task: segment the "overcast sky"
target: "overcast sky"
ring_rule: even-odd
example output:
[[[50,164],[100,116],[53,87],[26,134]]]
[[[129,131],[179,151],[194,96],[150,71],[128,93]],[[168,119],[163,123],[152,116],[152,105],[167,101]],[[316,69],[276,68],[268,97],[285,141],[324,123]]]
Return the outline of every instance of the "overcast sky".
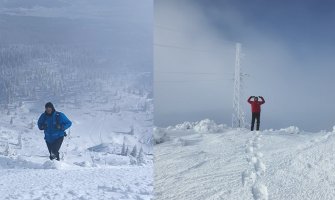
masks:
[[[145,71],[152,71],[152,41],[153,35],[152,31],[153,21],[153,0],[143,0],[139,1],[135,0],[60,0],[0,0],[0,45],[9,44],[52,44],[69,46],[73,46],[86,49],[99,56],[105,56],[105,59],[121,60],[119,63],[136,68],[140,68]],[[120,66],[111,65],[107,67],[111,68]]]
[[[236,42],[241,42],[244,55],[242,62],[243,72],[249,75],[244,79],[245,110],[249,121],[250,117],[250,107],[246,102],[247,97],[251,95],[263,95],[266,101],[262,109],[261,128],[280,128],[295,125],[306,131],[331,130],[335,122],[335,96],[332,89],[335,82],[334,76],[335,28],[335,4],[330,1],[305,0],[295,1],[279,1],[257,0],[253,1],[199,0],[171,1],[155,0],[154,48],[155,56],[155,123],[160,126],[164,126],[186,121],[193,121],[205,118],[210,118],[220,123],[231,124],[233,89],[233,79],[235,52],[234,46]]]

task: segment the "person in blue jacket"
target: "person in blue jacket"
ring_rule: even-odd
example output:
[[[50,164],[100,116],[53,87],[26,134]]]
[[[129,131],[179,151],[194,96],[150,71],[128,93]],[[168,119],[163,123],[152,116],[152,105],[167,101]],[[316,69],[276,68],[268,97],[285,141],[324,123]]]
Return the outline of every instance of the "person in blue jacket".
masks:
[[[62,144],[63,140],[66,135],[65,130],[69,128],[72,124],[72,122],[62,113],[55,110],[54,106],[51,102],[47,102],[45,106],[45,112],[40,115],[38,122],[38,127],[40,130],[44,130],[45,137],[44,138],[46,142],[50,154],[49,158],[51,160],[55,159],[59,161],[60,159],[59,154],[59,150]]]

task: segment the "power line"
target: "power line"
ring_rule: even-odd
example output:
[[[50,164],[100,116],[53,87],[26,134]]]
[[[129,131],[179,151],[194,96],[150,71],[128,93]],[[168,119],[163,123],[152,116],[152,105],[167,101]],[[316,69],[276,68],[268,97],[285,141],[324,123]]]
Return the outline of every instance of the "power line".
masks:
[[[178,33],[182,35],[189,35],[190,33],[191,32],[181,31],[174,27],[165,26],[163,25],[155,24],[154,27],[158,29],[166,30],[172,32]],[[216,39],[214,40],[220,41],[221,44],[228,44],[226,45],[234,46],[235,44],[236,43],[232,42],[222,39]]]
[[[217,75],[221,72],[185,72],[187,71],[181,72],[174,71],[168,72],[160,71],[156,71],[153,73],[169,74],[175,74],[190,75]],[[223,75],[228,75],[230,76],[234,74],[232,73],[228,73]]]
[[[192,51],[196,52],[209,53],[215,53],[207,50],[202,50],[194,49],[187,47],[178,46],[174,45],[170,45],[164,44],[154,43],[154,46],[169,48],[178,49]]]
[[[186,33],[184,32],[183,32],[175,28],[167,27],[169,26],[157,25],[158,24],[154,25],[155,28],[162,29],[174,32],[182,33]]]
[[[154,46],[169,48],[178,49],[184,50],[197,52],[204,53],[217,53],[219,52],[215,52],[211,50],[193,49],[195,48],[181,46],[166,44],[154,43]],[[227,51],[226,49],[225,51]]]
[[[213,79],[211,80],[174,80],[176,81],[170,80],[154,80],[154,82],[163,83],[187,83],[202,82],[210,82],[223,81],[227,81],[227,80],[231,81],[234,79]]]

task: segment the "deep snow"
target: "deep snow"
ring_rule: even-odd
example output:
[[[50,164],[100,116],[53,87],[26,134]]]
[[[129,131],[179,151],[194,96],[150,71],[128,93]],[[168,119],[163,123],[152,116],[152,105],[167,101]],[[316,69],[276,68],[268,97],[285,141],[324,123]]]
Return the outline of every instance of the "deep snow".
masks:
[[[75,49],[68,49],[68,53],[62,54],[61,48],[51,46],[35,45],[12,45],[3,47],[1,51],[0,76],[3,81],[0,87],[0,159],[0,169],[1,177],[0,186],[1,198],[6,199],[151,199],[153,191],[152,132],[152,125],[151,72],[140,72],[120,66],[110,71],[96,62],[98,58],[90,54],[85,56],[92,58],[94,63],[98,65],[94,70],[81,66],[81,62],[85,55],[78,56]],[[58,111],[63,112],[73,123],[61,148],[61,163],[49,160],[43,132],[38,129],[36,123],[44,108],[45,101],[52,101]],[[138,150],[136,156],[129,156],[135,144]],[[128,150],[127,155],[120,155],[124,143]],[[45,48],[49,49],[49,57],[43,58]],[[141,147],[143,150],[141,156],[137,156]]]
[[[153,191],[152,133],[153,112],[152,97],[152,45],[151,20],[152,2],[148,0],[138,2],[131,0],[126,1],[54,0],[49,1],[31,0],[0,0],[0,81],[0,199],[151,199]],[[38,118],[44,110],[44,104],[51,100],[58,111],[63,112],[73,123],[61,149],[61,162],[49,161],[47,148],[43,136],[43,132],[37,129],[36,124]],[[135,144],[139,154],[141,147],[143,153],[139,156],[130,156]],[[121,155],[123,145],[129,149],[127,155]]]
[[[36,169],[2,170],[0,177],[0,186],[1,199],[55,199],[112,199],[150,199],[151,191],[148,187],[152,184],[150,175],[151,173],[151,169],[147,167],[140,167],[136,168],[132,167],[112,167],[110,168],[100,168],[96,169],[92,168],[86,169]]]
[[[154,149],[155,174],[154,183],[155,199],[257,199],[261,200],[272,199],[326,199],[330,200],[335,198],[335,177],[334,173],[335,167],[335,157],[333,153],[335,149],[335,133],[324,131],[313,133],[301,131],[296,127],[277,130],[268,130],[251,132],[245,129],[234,129],[221,125],[216,125],[213,121],[203,120],[202,122],[192,123],[187,122],[176,126],[165,128],[156,128],[154,133],[156,142]],[[198,128],[201,123],[201,129]]]
[[[135,102],[139,102],[139,96],[120,91],[119,94],[123,96],[118,101],[124,102],[116,104],[122,107],[117,111],[112,111],[113,104],[107,102],[103,103],[95,103],[100,98],[87,102],[86,96],[82,98],[82,106],[76,107],[73,103],[67,102],[56,104],[56,109],[63,112],[73,121],[73,125],[68,132],[69,136],[65,138],[61,151],[62,161],[49,161],[48,154],[43,132],[36,127],[36,122],[43,109],[44,104],[36,102],[23,102],[21,106],[17,105],[10,105],[8,110],[1,110],[0,133],[0,189],[1,199],[151,199],[153,190],[153,168],[151,146],[151,137],[152,117],[149,110],[137,111],[124,109],[130,106]],[[129,154],[135,144],[138,150],[142,147],[144,151],[144,162],[140,162]],[[127,156],[120,155],[123,142],[130,149]]]

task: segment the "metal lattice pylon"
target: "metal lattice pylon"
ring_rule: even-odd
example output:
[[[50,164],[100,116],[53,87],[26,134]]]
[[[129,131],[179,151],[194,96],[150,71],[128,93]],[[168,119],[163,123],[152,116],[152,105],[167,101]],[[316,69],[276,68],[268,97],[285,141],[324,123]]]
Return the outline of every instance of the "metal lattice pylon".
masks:
[[[244,128],[245,126],[245,114],[242,105],[242,85],[243,82],[242,77],[243,75],[241,71],[241,58],[242,54],[241,53],[241,49],[242,45],[240,43],[236,43],[236,52],[235,65],[234,84],[234,88],[233,107],[232,126],[232,127],[239,128]]]

